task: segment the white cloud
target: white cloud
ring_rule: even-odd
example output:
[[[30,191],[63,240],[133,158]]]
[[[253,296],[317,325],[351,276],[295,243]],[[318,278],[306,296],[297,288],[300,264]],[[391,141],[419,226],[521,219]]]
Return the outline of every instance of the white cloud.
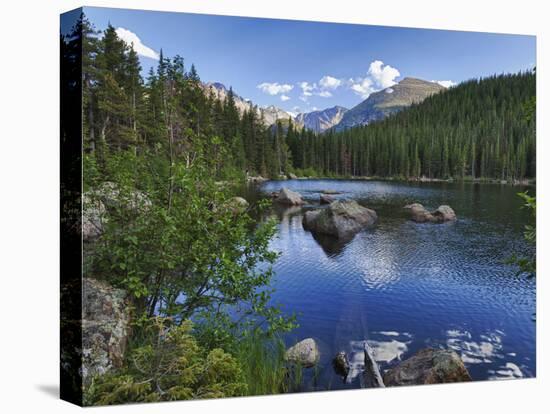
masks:
[[[354,80],[350,80],[350,89],[360,96],[365,99],[372,93],[376,91],[370,78],[359,78]]]
[[[371,62],[366,76],[348,80],[348,84],[351,90],[365,99],[372,93],[392,86],[397,83],[395,79],[400,76],[400,72],[395,68],[389,65],[385,65],[381,60],[376,60]]]
[[[115,30],[118,37],[124,41],[127,45],[132,46],[135,51],[138,55],[156,60],[159,60],[159,54],[154,50],[147,46],[143,44],[139,37],[130,30],[120,27]]]
[[[341,85],[342,81],[341,80],[328,75],[327,75],[320,79],[319,84],[324,90],[329,89],[333,90],[337,88]]]
[[[324,98],[331,97],[332,97],[332,93],[330,91],[324,90],[322,91],[321,91],[317,94],[321,97],[326,97]]]
[[[400,76],[400,72],[395,68],[388,65],[384,65],[382,61],[378,60],[371,62],[368,73],[368,74],[374,81],[374,83],[382,89],[389,87],[397,83],[394,79]]]
[[[446,88],[448,88],[453,87],[457,85],[457,83],[451,80],[432,80],[431,82],[437,83],[442,86]]]
[[[283,94],[283,96],[282,94],[280,98],[282,102],[287,101],[291,99],[289,96]]]
[[[261,90],[263,92],[273,96],[275,95],[287,93],[293,89],[293,85],[285,84],[280,84],[276,82],[272,83],[265,82],[258,85],[257,84],[257,88]]]
[[[313,95],[313,91],[317,89],[317,85],[315,83],[311,84],[311,83],[304,81],[298,84],[299,86],[302,90],[302,97],[308,97]]]

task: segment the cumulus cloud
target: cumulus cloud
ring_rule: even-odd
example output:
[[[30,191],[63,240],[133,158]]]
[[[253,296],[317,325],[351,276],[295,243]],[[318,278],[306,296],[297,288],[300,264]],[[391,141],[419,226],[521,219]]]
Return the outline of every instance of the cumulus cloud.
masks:
[[[304,81],[305,82],[300,82],[299,85],[302,90],[302,96],[306,97],[314,95],[313,94],[313,92],[316,88],[317,90],[317,85],[314,83],[312,84],[308,82]]]
[[[273,83],[265,82],[258,85],[257,84],[257,88],[261,90],[263,92],[273,96],[275,95],[284,94],[289,92],[293,89],[293,85],[285,84],[280,84],[276,82]]]
[[[283,94],[283,95],[280,96],[281,101],[287,101],[291,99],[289,96]]]
[[[343,84],[342,80],[329,75],[325,75],[320,79],[318,83],[316,82],[311,83],[306,81],[300,82],[299,81],[298,85],[301,89],[301,96],[298,98],[304,102],[307,102],[309,97],[313,96],[317,96],[325,98],[332,97],[333,95],[332,91],[336,90],[339,87]]]
[[[134,50],[138,55],[156,60],[159,60],[159,55],[156,51],[149,47],[143,44],[140,38],[130,30],[120,27],[115,30],[118,37],[126,43],[127,45],[132,46]]]
[[[446,88],[449,88],[457,85],[457,83],[451,80],[432,80],[432,82],[437,83],[442,86]]]
[[[337,88],[341,85],[342,81],[341,80],[328,75],[326,75],[320,79],[319,84],[321,88],[325,90],[329,89],[333,90]]]
[[[360,96],[365,99],[372,93],[376,91],[373,84],[372,80],[369,78],[359,78],[355,79],[350,79],[350,89]]]
[[[395,79],[400,76],[400,72],[395,68],[386,64],[379,60],[375,60],[370,63],[366,77],[351,78],[348,82],[350,89],[365,99],[372,93],[392,86],[397,83]]]
[[[400,76],[400,72],[395,68],[388,65],[384,65],[383,61],[377,60],[371,63],[369,68],[368,75],[373,79],[375,84],[382,89],[389,87],[397,83],[394,79]]]

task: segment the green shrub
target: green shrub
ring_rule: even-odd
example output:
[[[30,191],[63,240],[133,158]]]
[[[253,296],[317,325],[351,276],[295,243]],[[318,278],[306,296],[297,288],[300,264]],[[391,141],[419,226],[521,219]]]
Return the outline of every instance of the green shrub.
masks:
[[[130,351],[127,360],[127,365],[123,369],[94,378],[90,385],[85,390],[85,405],[105,405],[135,402],[169,401],[173,400],[228,397],[247,395],[247,385],[238,361],[222,349],[216,348],[209,351],[201,348],[191,333],[192,327],[191,321],[185,321],[179,325],[172,324],[171,320],[164,318],[152,318],[146,330],[148,335],[144,335],[143,343]]]

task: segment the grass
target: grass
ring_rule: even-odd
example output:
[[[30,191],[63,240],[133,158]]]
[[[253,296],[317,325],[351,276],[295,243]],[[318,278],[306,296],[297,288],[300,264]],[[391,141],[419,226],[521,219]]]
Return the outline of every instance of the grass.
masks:
[[[255,395],[278,394],[282,393],[295,392],[300,390],[302,381],[302,368],[295,364],[291,364],[284,360],[285,346],[281,338],[270,338],[266,337],[260,333],[252,333],[239,342],[238,348],[234,355],[239,362],[248,386],[248,395]]]

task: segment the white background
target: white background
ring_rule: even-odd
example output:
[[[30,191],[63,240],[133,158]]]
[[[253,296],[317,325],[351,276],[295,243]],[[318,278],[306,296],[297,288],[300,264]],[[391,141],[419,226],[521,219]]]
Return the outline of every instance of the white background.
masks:
[[[51,413],[75,412],[79,408],[58,400],[58,323],[59,223],[58,219],[59,109],[58,77],[59,13],[84,5],[80,1],[64,0],[28,1],[19,0],[3,0],[0,6],[0,291],[0,411],[4,413],[28,412]],[[304,1],[292,0],[263,1],[165,0],[112,0],[108,1],[88,1],[85,5],[119,7],[327,21],[530,34],[537,34],[538,127],[538,296],[537,379],[371,390],[329,392],[309,394],[126,406],[100,409],[120,413],[169,413],[218,411],[225,413],[337,412],[426,413],[484,413],[541,412],[549,399],[549,337],[547,293],[549,273],[548,190],[549,165],[548,122],[543,116],[549,109],[549,15],[544,0],[501,1],[463,0],[448,1],[400,0],[374,1],[331,0]]]

